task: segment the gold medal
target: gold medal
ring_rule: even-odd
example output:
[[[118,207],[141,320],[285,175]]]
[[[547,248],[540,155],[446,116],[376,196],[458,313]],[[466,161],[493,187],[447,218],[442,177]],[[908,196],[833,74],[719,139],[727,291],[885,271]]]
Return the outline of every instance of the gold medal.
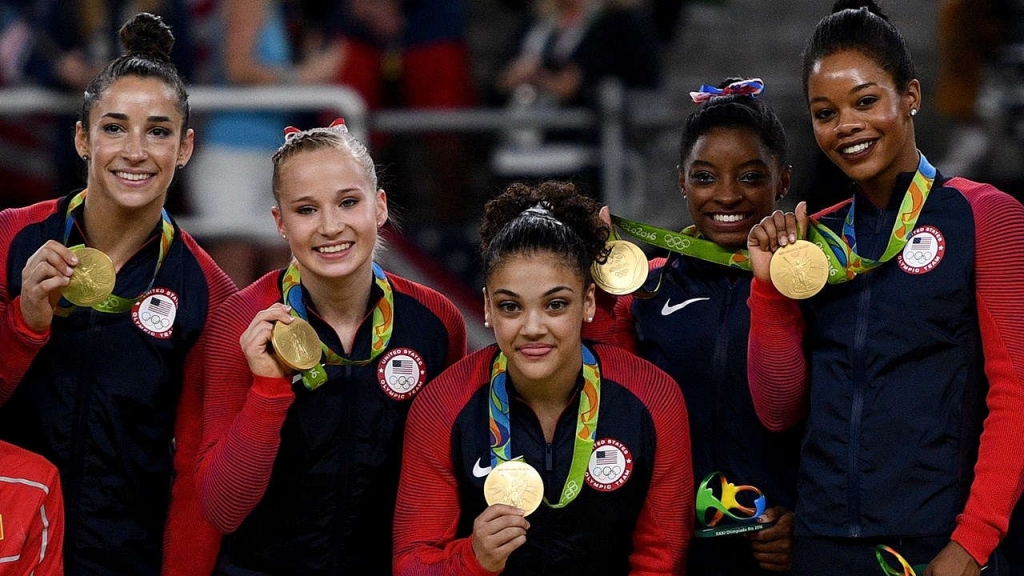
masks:
[[[772,283],[782,294],[792,299],[806,299],[818,293],[827,282],[829,275],[829,265],[827,257],[818,246],[805,240],[797,240],[796,242],[780,248],[773,254],[770,264],[770,275]]]
[[[70,249],[78,257],[79,262],[74,268],[69,284],[60,290],[65,299],[77,306],[90,307],[99,304],[108,298],[111,294],[115,285],[116,273],[114,266],[110,258],[102,251],[84,246],[75,246]]]
[[[606,244],[611,250],[604,264],[593,263],[591,272],[595,282],[602,290],[614,295],[624,295],[632,293],[642,286],[648,276],[648,261],[643,251],[633,243],[622,240],[611,240]]]
[[[283,364],[289,368],[299,371],[308,370],[319,364],[321,357],[321,342],[314,328],[305,320],[295,317],[291,323],[275,322],[272,331],[271,342],[278,359]]]
[[[538,508],[544,497],[543,481],[539,473],[532,466],[521,460],[514,460],[501,463],[494,467],[487,477],[484,484],[484,491],[485,499],[488,505],[503,504],[515,507],[524,511],[524,515],[529,515]]]

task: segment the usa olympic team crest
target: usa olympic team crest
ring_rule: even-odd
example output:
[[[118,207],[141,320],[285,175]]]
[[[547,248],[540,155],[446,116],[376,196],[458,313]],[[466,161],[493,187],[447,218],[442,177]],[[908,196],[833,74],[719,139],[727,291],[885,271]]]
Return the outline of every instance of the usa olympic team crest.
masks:
[[[135,325],[146,334],[161,339],[167,339],[172,336],[174,323],[176,316],[178,304],[178,294],[166,288],[153,288],[137,301],[131,311],[131,317]]]
[[[605,438],[595,442],[584,481],[594,489],[605,492],[616,490],[626,483],[630,477],[633,469],[633,460],[629,449],[621,442],[615,439]]]
[[[897,256],[898,264],[902,270],[908,273],[917,275],[927,273],[936,267],[944,257],[946,245],[944,237],[938,229],[932,226],[922,226],[913,230],[901,254]]]
[[[382,389],[392,399],[400,401],[408,399],[415,395],[426,380],[425,364],[420,354],[411,348],[402,347],[390,350],[382,356],[378,364],[378,379]]]

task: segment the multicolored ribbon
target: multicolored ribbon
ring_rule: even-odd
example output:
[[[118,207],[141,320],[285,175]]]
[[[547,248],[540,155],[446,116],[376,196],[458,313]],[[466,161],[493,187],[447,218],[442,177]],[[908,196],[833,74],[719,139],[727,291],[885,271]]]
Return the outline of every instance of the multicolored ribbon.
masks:
[[[856,251],[857,244],[854,226],[856,198],[852,202],[843,225],[843,233],[842,238],[827,227],[813,220],[807,232],[807,239],[821,248],[830,262],[829,284],[837,284],[851,280],[857,275],[868,271],[891,259],[903,250],[916,223],[933,186],[936,171],[923,154],[920,155],[918,168],[902,200],[899,214],[895,222],[889,241],[883,254],[877,261],[859,256]]]
[[[694,103],[701,104],[714,97],[732,95],[743,95],[755,97],[761,94],[764,89],[764,84],[760,77],[734,82],[721,89],[710,85],[701,85],[698,91],[689,93]]]
[[[715,471],[709,474],[703,479],[697,491],[696,504],[697,518],[700,523],[709,527],[714,527],[725,517],[742,522],[756,521],[766,510],[766,500],[761,490],[751,485],[736,486],[728,481],[723,473]],[[737,496],[744,492],[751,492],[755,494],[753,507],[745,506],[738,501]],[[720,497],[716,497],[714,490],[710,485],[716,479],[720,479]],[[710,519],[707,518],[709,509],[715,512]],[[733,512],[734,509],[748,516],[741,516]]]
[[[601,383],[600,370],[595,356],[585,345],[581,345],[584,383],[580,394],[573,455],[569,473],[557,504],[550,504],[545,496],[545,504],[552,508],[561,508],[569,504],[579,493],[583,484],[594,442],[598,423]],[[512,460],[508,391],[507,386],[507,359],[503,353],[499,352],[492,365],[489,399],[489,422],[492,469],[500,463]]]
[[[98,312],[109,313],[120,313],[130,311],[137,301],[149,292],[153,286],[174,238],[174,228],[166,209],[161,209],[161,236],[158,257],[152,277],[146,289],[136,297],[126,298],[112,294],[105,300],[91,307]],[[88,190],[82,190],[70,200],[66,213],[62,243],[66,246],[75,222],[73,211],[84,203]],[[60,317],[68,317],[77,307],[62,297],[54,314]]]
[[[875,549],[875,555],[884,573],[888,576],[918,576],[918,570],[922,576],[927,568],[927,564],[924,564],[913,567],[897,552],[889,546],[883,545],[878,545]],[[895,557],[901,566],[902,570],[892,567],[883,556],[887,553]]]
[[[372,265],[375,282],[383,294],[373,310],[373,323],[370,356],[363,360],[354,360],[343,357],[329,348],[326,344],[321,341],[322,352],[325,360],[319,365],[302,372],[302,379],[305,387],[312,391],[326,382],[326,373],[322,365],[348,365],[363,366],[371,362],[387,349],[393,332],[394,318],[394,300],[393,291],[382,268],[375,261]],[[281,286],[283,301],[290,306],[292,315],[308,321],[308,314],[302,294],[300,273],[296,261],[292,260],[283,277]]]

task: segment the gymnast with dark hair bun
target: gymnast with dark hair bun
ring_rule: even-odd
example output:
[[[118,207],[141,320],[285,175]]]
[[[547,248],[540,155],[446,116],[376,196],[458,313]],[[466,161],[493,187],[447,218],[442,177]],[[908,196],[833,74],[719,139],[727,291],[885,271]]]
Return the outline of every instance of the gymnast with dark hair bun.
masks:
[[[592,263],[606,261],[608,230],[598,215],[600,206],[567,183],[546,182],[534,187],[515,183],[487,204],[481,225],[486,325],[494,330],[496,344],[474,353],[440,375],[414,402],[409,418],[394,529],[394,572],[400,575],[445,574],[676,575],[683,573],[691,533],[693,488],[685,401],[670,377],[653,365],[618,348],[582,341],[581,330],[595,315],[595,288],[591,275]]]
[[[88,171],[87,188],[66,197],[0,213],[0,378],[0,438],[41,454],[58,466],[64,493],[65,523],[64,554],[66,574],[202,574],[210,571],[220,536],[200,516],[193,474],[201,429],[198,338],[211,311],[236,289],[229,279],[187,233],[179,229],[163,208],[170,184],[191,157],[194,141],[185,86],[168,57],[175,37],[158,16],[141,12],[128,21],[119,32],[125,51],[88,84],[75,130],[75,146]]]

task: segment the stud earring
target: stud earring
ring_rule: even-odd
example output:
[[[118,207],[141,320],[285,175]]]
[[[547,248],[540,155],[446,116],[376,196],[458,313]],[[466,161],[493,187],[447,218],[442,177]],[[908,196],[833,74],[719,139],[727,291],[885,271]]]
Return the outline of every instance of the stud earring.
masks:
[[[281,234],[282,239],[287,240],[287,236],[285,234]]]
[[[89,160],[89,156],[83,154],[81,157],[82,160],[88,162]]]
[[[489,322],[490,321],[485,320],[484,323],[484,327],[486,328],[490,328],[491,326]]]
[[[177,170],[179,170],[183,169],[184,165],[185,164],[178,164],[176,167]]]
[[[918,110],[916,109],[911,109],[910,111],[910,115],[912,116],[916,116],[918,112]]]
[[[593,321],[593,317],[591,316],[586,318],[586,322],[589,323]]]

